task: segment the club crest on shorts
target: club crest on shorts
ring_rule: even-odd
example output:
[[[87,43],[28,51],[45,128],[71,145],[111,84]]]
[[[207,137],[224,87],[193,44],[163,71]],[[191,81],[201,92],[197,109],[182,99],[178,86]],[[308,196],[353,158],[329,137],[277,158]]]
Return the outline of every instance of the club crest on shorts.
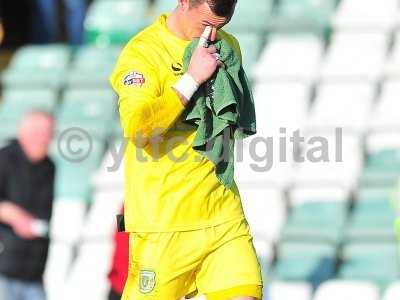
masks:
[[[145,294],[150,293],[154,289],[156,282],[156,275],[154,271],[148,270],[142,270],[140,271],[139,280],[139,290],[140,292]]]
[[[145,82],[145,78],[143,74],[135,71],[129,73],[124,77],[123,82],[125,86],[134,86],[141,87],[143,86]]]

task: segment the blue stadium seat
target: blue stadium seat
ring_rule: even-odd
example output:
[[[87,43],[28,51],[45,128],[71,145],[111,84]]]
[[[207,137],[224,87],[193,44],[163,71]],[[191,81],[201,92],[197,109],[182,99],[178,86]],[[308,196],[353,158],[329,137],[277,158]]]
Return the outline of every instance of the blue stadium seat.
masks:
[[[295,241],[325,242],[337,244],[343,239],[343,233],[347,215],[347,202],[329,202],[323,201],[321,202],[310,202],[294,206],[282,233],[282,240]]]

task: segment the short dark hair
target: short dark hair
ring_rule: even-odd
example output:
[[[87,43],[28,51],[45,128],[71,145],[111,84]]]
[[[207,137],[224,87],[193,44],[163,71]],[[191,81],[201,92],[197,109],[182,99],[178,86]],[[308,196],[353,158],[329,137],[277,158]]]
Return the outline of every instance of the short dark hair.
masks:
[[[231,16],[233,12],[237,0],[190,0],[190,4],[193,6],[196,6],[205,2],[207,2],[213,12],[214,13],[218,16],[224,17]]]

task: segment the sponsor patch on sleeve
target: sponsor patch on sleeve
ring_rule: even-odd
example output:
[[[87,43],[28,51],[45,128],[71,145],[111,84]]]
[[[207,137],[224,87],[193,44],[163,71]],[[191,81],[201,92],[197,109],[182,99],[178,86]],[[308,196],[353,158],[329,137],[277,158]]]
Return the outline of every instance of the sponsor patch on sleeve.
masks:
[[[125,86],[131,86],[142,87],[145,83],[145,78],[143,74],[135,71],[129,73],[124,77],[123,82]]]

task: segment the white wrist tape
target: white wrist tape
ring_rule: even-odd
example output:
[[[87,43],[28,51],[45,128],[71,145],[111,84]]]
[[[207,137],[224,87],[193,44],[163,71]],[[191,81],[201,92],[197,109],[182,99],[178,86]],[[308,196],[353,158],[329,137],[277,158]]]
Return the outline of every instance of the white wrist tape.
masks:
[[[199,85],[193,77],[187,73],[185,73],[177,83],[173,86],[175,90],[176,90],[181,94],[188,100],[190,100],[199,87]]]

